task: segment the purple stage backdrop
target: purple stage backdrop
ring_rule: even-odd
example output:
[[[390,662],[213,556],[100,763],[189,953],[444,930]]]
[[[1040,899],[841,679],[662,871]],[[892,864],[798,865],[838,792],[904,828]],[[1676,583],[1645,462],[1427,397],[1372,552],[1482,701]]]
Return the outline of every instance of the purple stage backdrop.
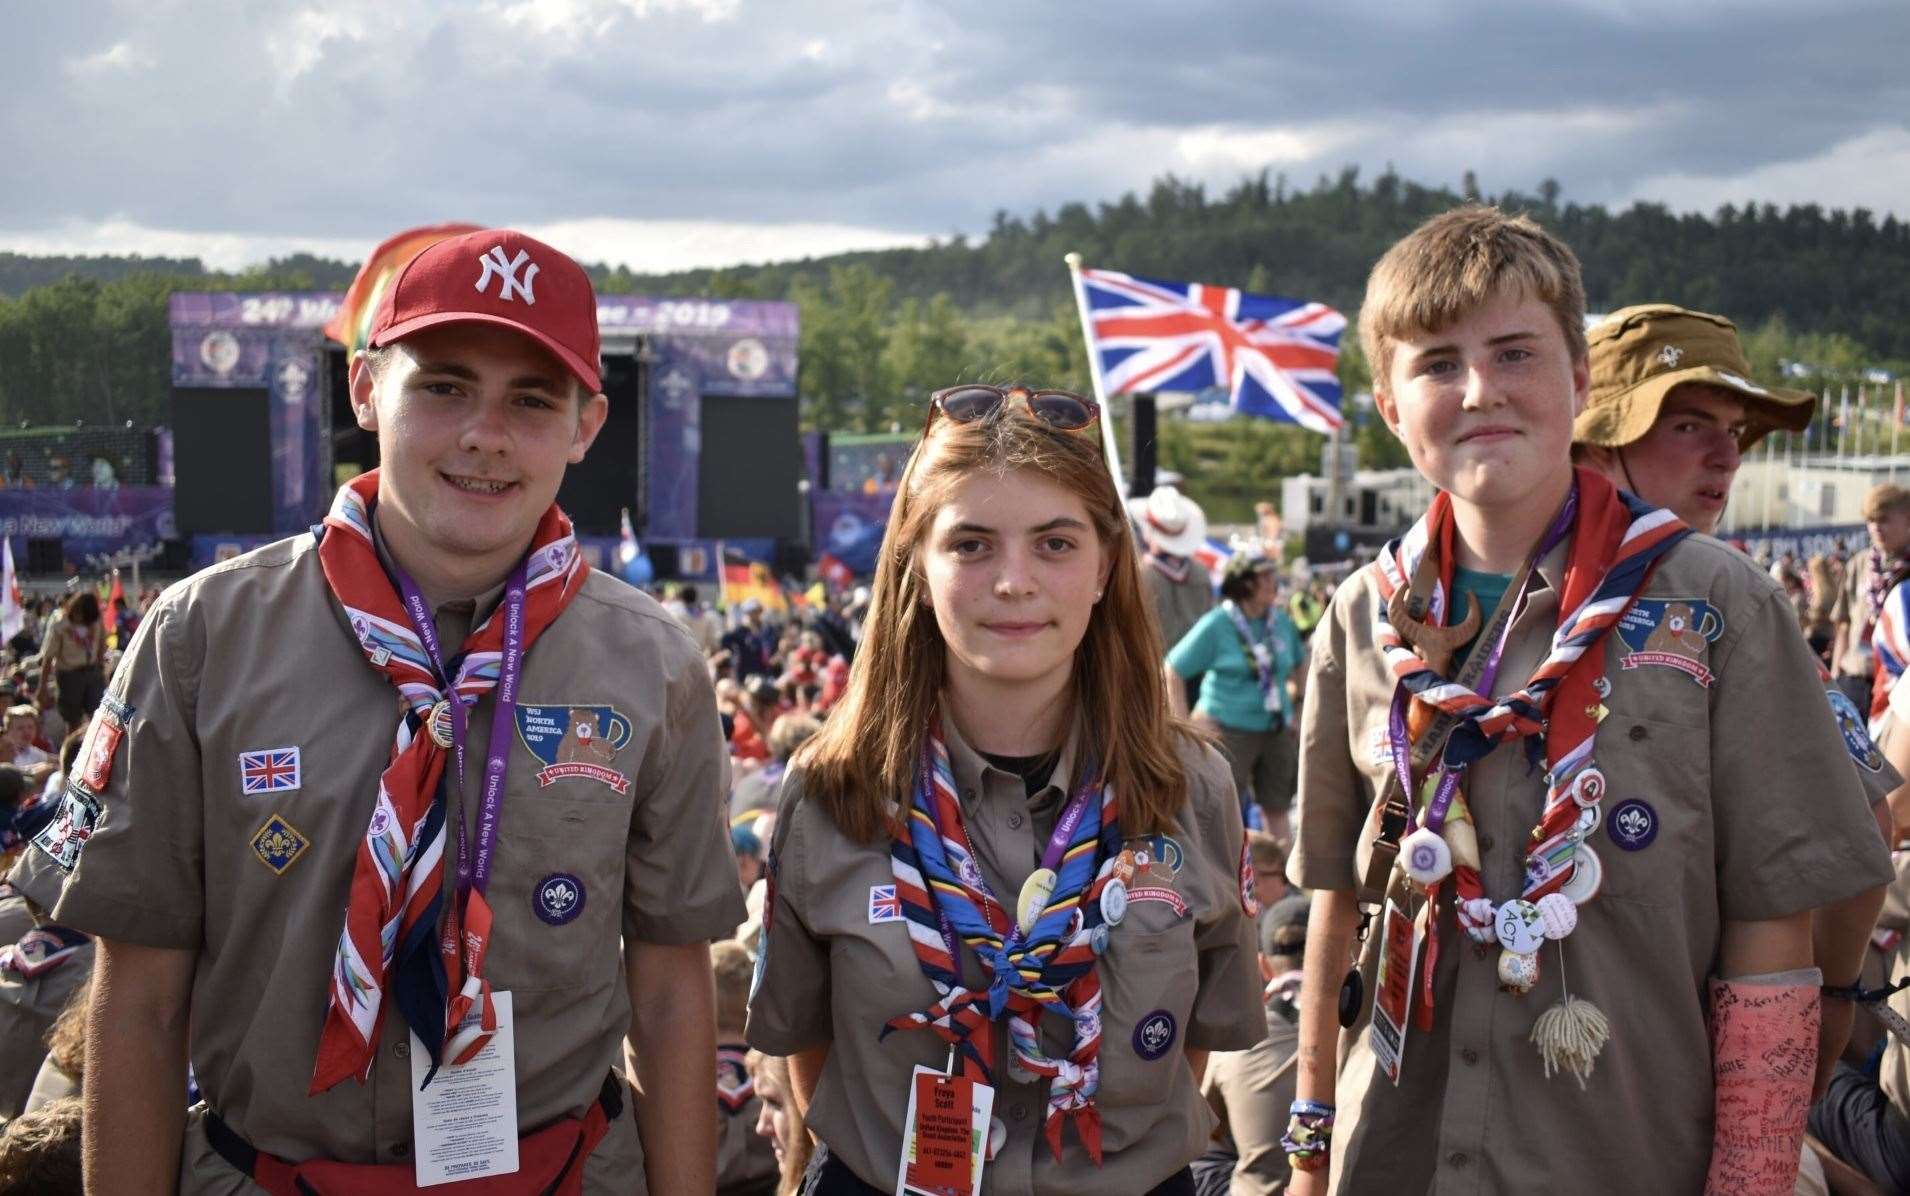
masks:
[[[30,489],[0,489],[0,534],[9,537],[17,566],[26,569],[28,539],[62,539],[65,558],[83,567],[88,556],[150,547],[175,536],[171,487],[154,486],[110,488]]]

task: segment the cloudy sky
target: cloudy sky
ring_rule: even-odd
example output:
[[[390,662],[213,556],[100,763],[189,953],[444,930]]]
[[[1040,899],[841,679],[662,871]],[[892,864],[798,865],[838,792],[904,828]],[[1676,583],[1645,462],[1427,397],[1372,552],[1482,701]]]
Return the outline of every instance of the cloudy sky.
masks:
[[[1640,197],[1705,211],[1727,201],[1812,202],[1910,214],[1910,4],[1900,0],[1405,0],[924,2],[901,0],[68,0],[14,6],[0,50],[1,250],[194,254],[227,268],[302,249],[352,259],[400,227],[453,219],[523,226],[582,256],[656,270],[792,257],[986,231],[993,213],[1112,199],[1169,171],[1220,187],[1266,167],[1304,184],[1348,164],[1449,184],[1471,167],[1489,192],[1557,177],[1568,199],[1623,204]]]

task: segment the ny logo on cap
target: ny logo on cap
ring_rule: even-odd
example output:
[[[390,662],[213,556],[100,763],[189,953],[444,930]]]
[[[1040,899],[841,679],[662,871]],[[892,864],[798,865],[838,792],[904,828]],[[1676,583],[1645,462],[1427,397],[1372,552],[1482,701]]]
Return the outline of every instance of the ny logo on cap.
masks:
[[[1683,350],[1678,346],[1667,344],[1662,348],[1657,356],[1659,361],[1669,368],[1675,368],[1683,354]]]
[[[483,293],[494,274],[500,279],[500,300],[512,300],[514,291],[527,305],[534,305],[533,283],[540,266],[531,262],[520,281],[516,273],[529,261],[529,251],[521,249],[513,259],[506,260],[502,246],[494,246],[487,254],[480,257],[482,272],[474,287],[478,292]]]

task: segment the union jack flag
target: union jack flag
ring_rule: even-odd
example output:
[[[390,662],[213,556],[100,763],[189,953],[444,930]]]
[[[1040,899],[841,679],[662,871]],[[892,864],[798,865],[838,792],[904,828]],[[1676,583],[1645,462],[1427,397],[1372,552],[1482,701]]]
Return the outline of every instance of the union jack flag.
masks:
[[[870,886],[869,895],[869,923],[874,924],[898,920],[904,916],[895,884]]]
[[[1084,302],[1107,393],[1199,390],[1225,386],[1235,411],[1298,424],[1321,434],[1342,427],[1341,389],[1335,368],[1346,317],[1328,306],[1201,284],[1162,281],[1084,267],[1080,272]]]
[[[296,747],[242,752],[239,757],[243,793],[248,795],[300,789],[300,749]]]

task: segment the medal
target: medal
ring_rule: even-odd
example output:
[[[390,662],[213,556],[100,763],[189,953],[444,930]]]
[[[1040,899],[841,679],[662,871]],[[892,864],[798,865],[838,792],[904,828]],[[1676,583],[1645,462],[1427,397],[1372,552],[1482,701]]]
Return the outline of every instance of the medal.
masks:
[[[1118,926],[1124,918],[1128,903],[1128,896],[1126,887],[1118,878],[1110,881],[1102,891],[1100,899],[1100,908],[1105,923],[1109,926]]]
[[[454,744],[453,717],[451,703],[453,699],[448,697],[442,699],[433,706],[427,717],[426,725],[431,738],[441,749],[450,750]]]
[[[1049,868],[1037,868],[1025,881],[1019,893],[1017,912],[1018,925],[1023,934],[1029,933],[1044,910],[1057,882],[1057,874]]]
[[[1452,870],[1452,851],[1441,835],[1429,828],[1422,826],[1407,837],[1401,845],[1400,856],[1408,876],[1420,885],[1429,887],[1444,879]]]

